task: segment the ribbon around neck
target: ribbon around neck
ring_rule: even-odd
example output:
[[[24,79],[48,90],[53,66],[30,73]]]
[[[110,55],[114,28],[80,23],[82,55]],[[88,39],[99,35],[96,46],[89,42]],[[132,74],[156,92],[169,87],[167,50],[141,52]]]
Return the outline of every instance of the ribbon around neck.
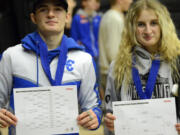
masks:
[[[160,60],[154,60],[153,59],[152,64],[149,74],[148,79],[146,85],[145,91],[143,91],[140,77],[138,70],[134,67],[132,69],[132,75],[135,86],[138,94],[141,100],[142,99],[150,99],[152,97],[152,93],[153,93],[156,82],[156,80],[157,78],[160,65]]]
[[[47,46],[40,36],[41,35],[37,34],[37,37],[36,37],[38,41],[39,50],[41,62],[43,69],[51,84],[53,86],[61,85],[64,71],[64,68],[66,63],[68,48],[66,46],[66,39],[63,35],[62,40],[60,46],[60,53],[58,59],[57,69],[56,72],[55,79],[52,78],[50,68],[50,63],[48,61],[48,51]]]

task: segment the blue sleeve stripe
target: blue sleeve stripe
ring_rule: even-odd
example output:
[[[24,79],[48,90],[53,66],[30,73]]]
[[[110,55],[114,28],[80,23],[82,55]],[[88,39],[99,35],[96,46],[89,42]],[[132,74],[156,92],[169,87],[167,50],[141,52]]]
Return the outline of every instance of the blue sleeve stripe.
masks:
[[[102,112],[100,108],[99,107],[100,107],[102,102],[101,101],[98,88],[98,83],[97,82],[99,81],[96,80],[96,83],[94,87],[94,91],[96,94],[97,99],[98,107],[97,107],[93,108],[93,111],[96,115],[98,119],[98,127],[95,129],[94,130],[98,129],[101,123],[102,116]],[[96,78],[98,78],[98,68],[97,70],[98,66],[97,68],[96,63],[94,60],[95,59],[92,59],[94,68],[96,74]]]
[[[96,107],[92,109],[94,110],[92,111],[96,114],[98,121],[98,127],[96,129],[92,129],[94,130],[98,129],[101,124],[102,114],[102,112],[100,108]]]
[[[96,82],[94,89],[94,91],[96,94],[98,105],[99,106],[100,106],[102,102],[101,101],[98,88],[98,84]]]
[[[2,54],[0,54],[0,61],[2,57]]]
[[[94,68],[96,75],[96,79],[98,77],[98,72],[96,63],[94,59],[92,57],[92,60]],[[96,81],[97,81],[98,80],[96,80]]]

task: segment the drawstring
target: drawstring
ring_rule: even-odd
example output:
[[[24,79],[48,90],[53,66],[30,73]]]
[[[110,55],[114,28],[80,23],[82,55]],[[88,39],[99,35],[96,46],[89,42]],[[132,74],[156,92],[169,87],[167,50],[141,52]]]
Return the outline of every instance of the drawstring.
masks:
[[[37,75],[36,73],[37,79],[37,85],[39,88],[39,69],[38,56],[38,43],[35,45],[37,45],[36,48],[36,56],[37,68]]]

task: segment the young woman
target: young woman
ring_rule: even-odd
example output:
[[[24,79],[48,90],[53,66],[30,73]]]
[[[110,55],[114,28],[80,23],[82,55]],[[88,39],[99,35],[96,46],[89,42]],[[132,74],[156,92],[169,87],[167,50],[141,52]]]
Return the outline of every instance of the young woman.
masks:
[[[180,75],[179,71],[180,67],[179,63],[180,47],[180,42],[177,36],[175,28],[173,23],[170,17],[170,15],[165,6],[155,0],[138,0],[131,6],[127,14],[125,21],[125,26],[122,37],[121,45],[121,49],[120,49],[116,59],[111,65],[107,81],[106,96],[105,95],[106,103],[106,107],[107,113],[105,117],[105,122],[107,127],[110,131],[114,131],[114,123],[115,117],[112,113],[112,101],[122,101],[143,99],[160,98],[164,98],[171,97],[172,95],[171,91],[173,84],[180,82]],[[176,129],[180,134],[180,124],[176,124]],[[180,117],[179,113],[178,104],[177,105],[177,116]],[[175,101],[179,100],[178,96]]]

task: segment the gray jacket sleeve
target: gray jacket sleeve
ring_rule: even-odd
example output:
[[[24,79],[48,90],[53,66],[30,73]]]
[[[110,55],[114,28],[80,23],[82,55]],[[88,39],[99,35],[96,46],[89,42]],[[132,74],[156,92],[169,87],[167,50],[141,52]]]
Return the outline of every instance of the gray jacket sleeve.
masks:
[[[113,101],[117,101],[117,96],[116,92],[117,94],[115,87],[116,89],[115,84],[115,82],[113,74],[113,68],[114,62],[112,62],[109,69],[107,80],[105,95],[105,109],[106,113],[110,112],[113,113],[112,104]],[[108,127],[107,129],[105,125],[104,132],[104,134],[107,135],[114,135],[114,133],[108,130]]]
[[[2,58],[0,61],[0,108],[2,108],[6,106],[9,100],[9,98],[12,88],[12,72],[11,55],[10,57],[11,52],[9,48],[8,50],[3,53]]]
[[[113,74],[114,62],[112,62],[110,66],[108,75],[107,80],[105,95],[105,104],[106,112],[113,112],[112,107],[112,103],[113,101],[117,101],[117,94],[116,90],[114,77]]]

